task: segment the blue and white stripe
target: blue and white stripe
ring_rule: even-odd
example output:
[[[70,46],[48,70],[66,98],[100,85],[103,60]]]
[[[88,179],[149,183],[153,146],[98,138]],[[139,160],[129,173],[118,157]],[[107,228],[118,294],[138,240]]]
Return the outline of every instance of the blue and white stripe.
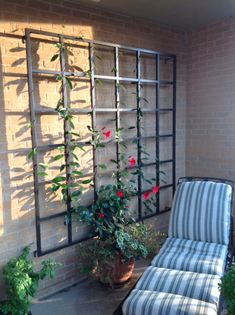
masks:
[[[224,272],[225,267],[225,263],[227,255],[227,246],[219,244],[200,242],[190,240],[171,238],[167,238],[167,239],[157,256],[155,256],[151,263],[152,266],[163,268],[194,272],[208,274],[212,274],[222,276]]]
[[[229,241],[230,220],[231,210],[231,203],[232,189],[230,185],[219,183],[194,181],[192,182],[184,182],[179,185],[173,201],[172,210],[169,227],[169,236],[172,237],[186,239],[190,239],[196,241],[201,241],[228,245]]]
[[[171,294],[168,293],[134,289],[129,296],[125,301],[123,305],[123,314],[126,315],[184,315],[217,315],[216,305],[211,303],[207,303],[196,299],[193,299],[179,295]]]
[[[176,270],[155,267],[149,266],[144,273],[136,285],[136,289],[141,290],[155,291],[160,292],[171,293],[211,303],[218,304],[219,298],[219,290],[218,283],[220,283],[220,277],[216,275],[205,274],[192,272],[188,272]]]

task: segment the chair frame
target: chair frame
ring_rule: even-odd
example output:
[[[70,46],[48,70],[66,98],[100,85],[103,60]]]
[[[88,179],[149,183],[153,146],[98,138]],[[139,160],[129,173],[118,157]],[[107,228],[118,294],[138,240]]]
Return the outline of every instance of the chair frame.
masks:
[[[180,177],[177,183],[177,187],[180,183],[184,182],[193,181],[210,181],[218,183],[224,183],[230,185],[232,189],[231,203],[230,224],[230,234],[228,248],[228,252],[225,267],[225,272],[230,268],[234,257],[235,257],[235,251],[233,239],[233,217],[234,195],[234,188],[235,184],[232,180],[219,178],[209,177]],[[123,315],[122,308],[122,306],[126,299],[127,299],[131,292],[135,287],[139,279],[138,279],[135,284],[124,298],[120,303],[117,308],[114,312],[113,315]],[[222,314],[221,313],[223,309],[224,300],[221,294],[220,293],[220,297],[218,307],[218,314]]]

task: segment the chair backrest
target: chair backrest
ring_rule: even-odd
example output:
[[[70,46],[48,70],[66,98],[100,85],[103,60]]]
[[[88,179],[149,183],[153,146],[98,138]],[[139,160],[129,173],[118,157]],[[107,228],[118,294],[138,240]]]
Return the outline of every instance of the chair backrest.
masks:
[[[187,181],[179,184],[174,197],[172,207],[169,228],[169,236],[171,237],[201,241],[228,245],[230,238],[230,231],[232,187],[228,184],[209,181]]]

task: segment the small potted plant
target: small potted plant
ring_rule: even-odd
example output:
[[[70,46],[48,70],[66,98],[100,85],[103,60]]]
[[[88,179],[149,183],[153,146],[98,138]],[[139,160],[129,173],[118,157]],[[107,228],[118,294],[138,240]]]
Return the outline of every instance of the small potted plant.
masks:
[[[58,264],[50,260],[44,261],[42,263],[42,268],[38,271],[34,270],[33,262],[30,260],[29,255],[30,247],[26,247],[20,256],[16,258],[12,258],[6,265],[3,270],[3,274],[6,286],[6,291],[7,299],[0,302],[0,314],[11,315],[27,315],[31,314],[30,309],[31,302],[32,298],[36,293],[40,281],[47,277],[52,278],[54,277],[55,269]]]
[[[103,283],[114,285],[119,285],[124,283],[129,280],[133,272],[135,260],[141,257],[145,258],[158,249],[163,239],[164,235],[142,223],[137,224],[133,218],[129,215],[129,208],[130,188],[126,188],[122,182],[117,185],[111,185],[101,186],[99,191],[97,200],[90,209],[83,207],[78,210],[79,221],[86,223],[91,227],[91,231],[96,234],[92,242],[80,246],[79,257],[80,255],[79,269],[81,274],[92,275],[99,279]]]

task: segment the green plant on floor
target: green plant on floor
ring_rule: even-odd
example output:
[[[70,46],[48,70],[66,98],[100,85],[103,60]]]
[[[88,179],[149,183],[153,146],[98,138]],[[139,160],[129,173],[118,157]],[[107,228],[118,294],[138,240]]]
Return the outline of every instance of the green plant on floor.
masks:
[[[219,284],[220,289],[223,296],[227,305],[228,315],[234,315],[235,313],[235,265],[232,265],[232,266],[227,273],[223,276],[221,280],[221,284]]]
[[[154,256],[162,244],[166,236],[162,233],[156,231],[153,226],[149,226],[142,223],[136,223],[117,230],[112,237],[107,238],[106,240],[102,240],[98,237],[95,238],[90,242],[79,247],[79,261],[78,268],[81,275],[91,276],[99,280],[104,283],[112,284],[112,279],[107,271],[113,269],[116,262],[115,257],[120,258],[123,263],[138,259],[139,257],[145,258]]]
[[[30,307],[32,298],[36,293],[40,281],[47,277],[49,278],[53,278],[55,273],[55,269],[58,264],[50,260],[43,261],[41,269],[39,271],[35,271],[34,268],[33,263],[29,256],[30,254],[30,247],[25,247],[22,253],[19,257],[11,259],[4,268],[3,272],[6,288],[7,299],[0,304],[0,310],[1,314],[12,315],[25,315],[30,314]]]

